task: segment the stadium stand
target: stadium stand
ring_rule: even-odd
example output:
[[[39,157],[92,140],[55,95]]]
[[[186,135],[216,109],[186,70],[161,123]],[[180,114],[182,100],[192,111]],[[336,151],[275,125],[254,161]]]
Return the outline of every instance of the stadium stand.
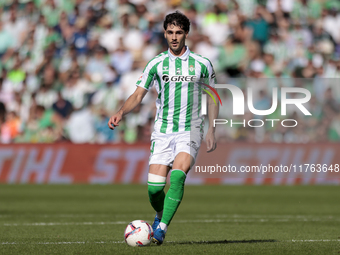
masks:
[[[240,141],[302,143],[332,141],[340,141],[340,87],[338,83],[340,76],[340,1],[330,0],[258,0],[199,1],[131,0],[16,0],[0,2],[0,143],[50,143],[70,141],[74,143],[132,143],[144,141],[152,128],[155,111],[155,90],[148,93],[141,106],[126,117],[118,129],[113,132],[107,127],[108,119],[135,89],[134,85],[147,62],[160,52],[168,50],[163,35],[162,23],[166,14],[179,9],[191,19],[191,29],[187,43],[191,50],[209,58],[213,63],[218,81],[228,81],[244,90],[250,78],[263,78],[266,82],[278,85],[287,81],[292,86],[303,86],[312,91],[312,99],[308,104],[314,116],[305,118],[292,109],[287,118],[293,117],[299,120],[299,128],[291,130],[278,126],[274,128],[255,129],[240,127],[217,130],[217,140]],[[271,86],[259,88],[254,104],[257,109],[269,109],[271,104]],[[230,104],[230,95],[224,93],[222,101]],[[248,113],[247,118],[255,118]]]

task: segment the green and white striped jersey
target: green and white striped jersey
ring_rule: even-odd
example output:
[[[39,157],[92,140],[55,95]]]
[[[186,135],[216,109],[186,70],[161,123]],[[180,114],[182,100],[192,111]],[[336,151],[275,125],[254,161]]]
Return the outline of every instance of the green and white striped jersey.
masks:
[[[202,89],[195,81],[204,79],[205,83],[213,87],[215,86],[215,75],[212,64],[208,59],[201,56],[190,51],[186,45],[186,51],[182,56],[178,57],[174,56],[169,50],[158,55],[147,64],[143,72],[136,85],[148,90],[154,85],[158,95],[156,102],[157,111],[155,121],[154,130],[164,133],[171,133],[185,131],[191,131],[192,127],[198,128],[202,128],[203,118],[201,115],[201,101]]]

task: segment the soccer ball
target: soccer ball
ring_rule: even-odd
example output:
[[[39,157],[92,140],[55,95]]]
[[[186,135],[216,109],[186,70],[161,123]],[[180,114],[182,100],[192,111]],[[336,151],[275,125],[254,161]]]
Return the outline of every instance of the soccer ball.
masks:
[[[142,220],[134,220],[127,225],[124,235],[125,241],[129,246],[145,246],[150,245],[153,235],[153,231],[150,225],[146,222]]]

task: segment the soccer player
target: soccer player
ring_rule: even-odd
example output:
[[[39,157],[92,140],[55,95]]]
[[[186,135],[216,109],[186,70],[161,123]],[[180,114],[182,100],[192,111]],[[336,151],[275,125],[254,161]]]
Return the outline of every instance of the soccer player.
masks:
[[[167,229],[183,197],[185,180],[188,173],[195,161],[203,136],[203,118],[200,113],[202,91],[193,81],[204,79],[208,85],[214,87],[215,81],[215,74],[212,65],[208,59],[191,52],[185,43],[190,27],[190,20],[179,11],[166,16],[164,23],[164,35],[169,45],[169,49],[150,60],[136,84],[136,90],[126,101],[118,112],[110,118],[108,124],[111,129],[115,128],[124,116],[133,110],[142,100],[150,88],[154,85],[158,95],[156,102],[157,111],[155,119],[154,130],[151,137],[151,154],[149,159],[148,192],[150,203],[156,212],[156,216],[152,227],[154,231],[153,241],[159,245],[163,243]],[[209,128],[206,137],[207,148],[208,152],[214,151],[216,147],[215,130],[213,123],[218,114],[218,105],[215,105],[212,99],[208,97]],[[164,191],[167,176],[171,168],[170,187],[166,195]]]

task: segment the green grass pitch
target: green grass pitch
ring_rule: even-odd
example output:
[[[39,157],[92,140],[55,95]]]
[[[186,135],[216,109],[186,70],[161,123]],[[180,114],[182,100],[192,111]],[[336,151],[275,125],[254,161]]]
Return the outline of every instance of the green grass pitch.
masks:
[[[154,213],[148,201],[146,185],[0,185],[0,254],[163,254],[314,254],[340,254],[340,186],[186,186],[184,199],[168,230],[165,242],[162,246],[130,247],[123,241],[123,233],[128,222],[138,219],[142,219],[152,223]]]

